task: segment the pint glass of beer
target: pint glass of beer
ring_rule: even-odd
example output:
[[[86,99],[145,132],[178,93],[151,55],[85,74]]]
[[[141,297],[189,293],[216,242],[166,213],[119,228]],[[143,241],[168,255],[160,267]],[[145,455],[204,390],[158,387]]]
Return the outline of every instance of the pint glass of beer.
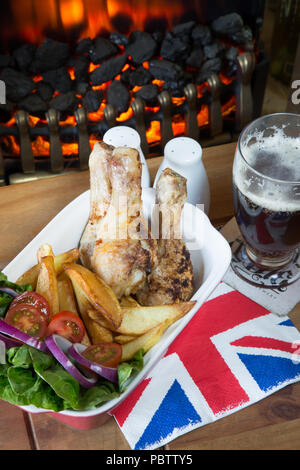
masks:
[[[256,277],[249,274],[248,279],[257,280],[257,274],[267,272],[264,279],[269,279],[270,287],[293,282],[300,277],[300,128],[300,115],[284,113],[280,113],[261,117],[250,124],[242,131],[237,145],[233,169],[233,194],[235,215],[244,243],[243,249],[244,265],[252,274],[256,272]],[[269,283],[258,282],[264,285]],[[284,272],[288,273],[283,277]]]

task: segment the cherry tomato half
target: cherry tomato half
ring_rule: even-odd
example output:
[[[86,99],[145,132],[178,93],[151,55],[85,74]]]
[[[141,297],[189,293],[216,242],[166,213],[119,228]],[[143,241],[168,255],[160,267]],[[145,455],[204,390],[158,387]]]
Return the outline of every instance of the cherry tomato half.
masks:
[[[18,329],[31,336],[42,338],[44,337],[47,329],[47,319],[37,308],[32,305],[21,303],[9,308],[5,318],[5,321],[13,326]]]
[[[64,337],[70,341],[74,343],[80,343],[83,338],[85,334],[85,328],[83,323],[79,316],[72,312],[66,311],[61,311],[53,316],[49,324],[47,329],[46,336],[49,336],[53,334],[57,334]]]
[[[120,363],[122,355],[122,348],[120,344],[114,343],[103,343],[99,344],[92,345],[86,348],[81,354],[87,359],[92,362],[95,362],[107,367],[116,367]]]
[[[10,308],[14,307],[16,305],[25,304],[34,306],[37,309],[45,316],[47,320],[49,319],[50,315],[50,307],[48,301],[41,295],[35,292],[31,292],[29,291],[21,294],[16,297],[12,302]]]

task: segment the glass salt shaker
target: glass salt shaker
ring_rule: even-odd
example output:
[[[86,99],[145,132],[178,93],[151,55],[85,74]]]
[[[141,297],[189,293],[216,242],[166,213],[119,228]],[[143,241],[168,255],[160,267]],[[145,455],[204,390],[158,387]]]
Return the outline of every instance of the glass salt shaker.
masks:
[[[207,175],[202,160],[202,148],[196,140],[186,137],[177,137],[170,140],[166,145],[164,149],[164,157],[156,175],[154,183],[154,188],[162,171],[166,168],[172,169],[187,179],[187,201],[193,205],[202,204],[204,205],[204,212],[208,215],[210,204],[210,190]]]
[[[142,166],[142,187],[145,188],[150,187],[150,177],[148,168],[145,157],[142,151],[141,146],[141,140],[138,132],[130,127],[126,126],[116,126],[111,128],[104,134],[103,139],[106,144],[116,146],[114,147],[123,146],[138,149]]]

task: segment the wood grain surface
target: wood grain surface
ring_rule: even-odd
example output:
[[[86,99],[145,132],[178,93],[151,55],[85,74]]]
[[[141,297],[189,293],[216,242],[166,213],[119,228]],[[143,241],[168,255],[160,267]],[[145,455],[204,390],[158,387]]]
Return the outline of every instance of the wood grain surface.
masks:
[[[164,447],[169,450],[214,449],[300,449],[300,383],[290,386],[259,402],[227,417],[188,433]],[[2,223],[0,234],[0,269],[7,265],[24,247],[63,207],[89,187],[89,172],[76,172],[52,178],[0,188],[0,211]],[[28,415],[18,408],[0,400],[0,450],[9,449],[70,450],[74,449],[87,450],[118,450],[129,449],[128,444],[113,418],[100,427],[89,431],[73,429],[59,422],[49,414]],[[209,178],[211,193],[211,204],[210,217],[213,223],[218,225],[230,219],[233,215],[232,194],[232,165],[234,156],[235,143],[203,149],[203,159]],[[148,160],[149,170],[153,181],[161,159],[157,158]],[[299,304],[289,316],[300,330],[300,309]]]

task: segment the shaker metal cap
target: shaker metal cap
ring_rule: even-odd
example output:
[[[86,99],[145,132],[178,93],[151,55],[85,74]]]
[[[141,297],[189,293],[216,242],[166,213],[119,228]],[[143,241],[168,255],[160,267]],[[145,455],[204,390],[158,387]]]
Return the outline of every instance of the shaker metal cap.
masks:
[[[187,137],[176,137],[168,142],[165,147],[164,151],[164,155],[172,162],[177,165],[183,165],[193,163],[202,158],[202,148],[200,144],[195,140],[191,138]]]

